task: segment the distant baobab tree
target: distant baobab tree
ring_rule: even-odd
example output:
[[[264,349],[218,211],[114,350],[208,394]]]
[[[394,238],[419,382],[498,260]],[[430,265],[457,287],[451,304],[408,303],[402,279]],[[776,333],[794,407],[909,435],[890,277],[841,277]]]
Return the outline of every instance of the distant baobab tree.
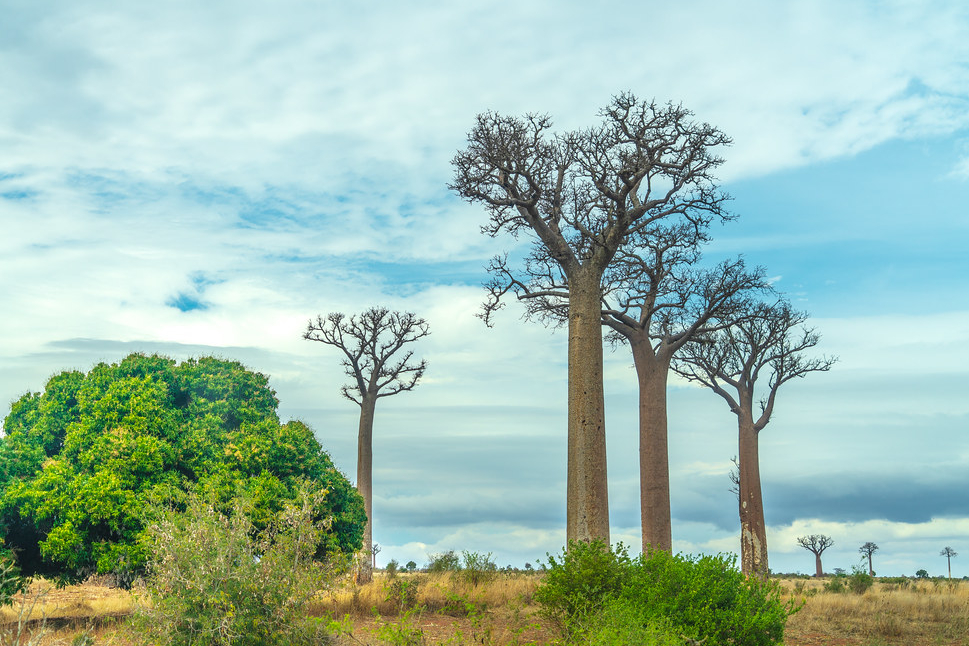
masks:
[[[798,544],[815,555],[816,567],[816,577],[824,577],[821,558],[822,553],[833,544],[833,539],[823,534],[813,534],[811,535],[797,538]]]
[[[870,541],[865,543],[859,548],[859,552],[864,556],[867,557],[869,569],[869,574],[872,576],[876,576],[872,566],[872,556],[879,548],[875,543]]]
[[[744,573],[766,579],[768,572],[768,550],[759,465],[759,433],[766,427],[772,416],[778,391],[784,383],[812,372],[829,370],[835,358],[805,358],[804,353],[818,344],[820,337],[814,330],[802,327],[808,314],[793,310],[788,302],[782,300],[772,304],[754,304],[746,314],[736,314],[731,326],[700,336],[684,346],[673,362],[673,370],[687,379],[705,385],[724,399],[738,420],[739,510],[741,526],[741,566]],[[766,382],[766,393],[758,400],[755,390],[758,379]],[[755,401],[759,404],[758,414],[754,412]]]
[[[940,553],[940,556],[944,556],[947,558],[948,572],[948,577],[951,581],[951,558],[956,556],[959,554],[950,547],[946,546]]]
[[[680,106],[641,101],[630,93],[622,93],[601,111],[602,124],[585,130],[550,135],[551,119],[543,114],[509,118],[492,112],[482,113],[468,136],[468,147],[453,158],[455,176],[450,188],[469,201],[484,205],[491,218],[482,230],[493,237],[503,233],[528,236],[534,244],[519,268],[509,266],[507,255],[495,257],[488,268],[493,274],[482,316],[487,324],[510,292],[524,303],[528,315],[568,326],[568,417],[567,540],[609,539],[609,525],[605,435],[601,314],[604,276],[622,249],[636,244],[637,237],[657,222],[701,211],[720,216],[725,197],[716,189],[711,172],[723,162],[712,151],[731,142],[722,132],[708,125],[691,122],[691,113]]]
[[[372,441],[375,407],[378,399],[415,389],[426,368],[426,361],[412,362],[414,352],[405,346],[429,335],[429,327],[425,320],[410,313],[403,313],[375,307],[348,318],[343,313],[332,313],[309,322],[303,338],[336,347],[344,354],[342,364],[351,382],[341,387],[341,394],[361,407],[358,436],[357,487],[364,499],[367,519],[362,550],[367,557],[363,560],[358,581],[364,583],[372,581],[372,557],[376,554],[372,540]]]

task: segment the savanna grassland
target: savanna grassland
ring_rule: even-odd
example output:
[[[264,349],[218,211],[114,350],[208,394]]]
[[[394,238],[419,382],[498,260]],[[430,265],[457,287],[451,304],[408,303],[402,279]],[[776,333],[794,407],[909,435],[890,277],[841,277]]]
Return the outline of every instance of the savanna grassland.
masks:
[[[350,646],[462,644],[500,645],[553,644],[558,641],[557,627],[542,616],[533,595],[542,575],[523,573],[502,573],[486,581],[473,581],[459,573],[378,575],[374,582],[360,587],[344,580],[318,596],[310,613],[329,623],[336,644]],[[969,581],[878,579],[872,588],[862,594],[826,591],[824,579],[777,579],[787,595],[804,601],[803,607],[788,622],[784,643],[788,646],[964,646],[969,645]],[[137,590],[130,592],[93,582],[50,590],[44,581],[33,582],[28,598],[40,597],[20,644],[29,644],[29,633],[41,629],[40,618],[47,615],[47,635],[35,642],[38,646],[59,644],[132,646],[137,643],[128,627],[128,616],[139,601]],[[17,629],[19,604],[0,610],[0,619],[8,633]],[[19,644],[9,638],[3,643]]]

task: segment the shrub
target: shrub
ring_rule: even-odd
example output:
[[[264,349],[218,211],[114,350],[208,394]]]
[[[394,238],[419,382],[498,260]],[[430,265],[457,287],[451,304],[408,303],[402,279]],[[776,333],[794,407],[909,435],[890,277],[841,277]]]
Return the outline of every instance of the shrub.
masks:
[[[778,584],[745,577],[735,566],[735,557],[725,555],[690,557],[657,550],[631,560],[620,544],[614,552],[600,542],[572,544],[560,560],[550,556],[545,580],[534,596],[544,607],[545,613],[562,625],[566,638],[577,643],[586,640],[591,626],[605,625],[620,616],[627,624],[632,617],[636,628],[656,632],[661,638],[673,634],[714,644],[743,644],[747,646],[765,646],[781,643],[786,618],[799,608],[794,601],[783,602]]]
[[[431,573],[437,573],[449,571],[457,571],[461,569],[460,560],[453,550],[450,550],[442,553],[429,555],[429,562],[425,569]]]
[[[682,646],[684,642],[666,622],[651,621],[643,617],[633,602],[622,599],[615,599],[606,603],[601,612],[581,630],[581,642],[590,646]]]
[[[547,574],[533,596],[543,607],[543,613],[561,627],[565,635],[569,636],[577,626],[581,625],[587,616],[601,611],[607,598],[618,595],[629,575],[631,561],[626,548],[620,543],[612,550],[602,541],[597,540],[589,542],[571,542],[559,560],[549,554],[547,564],[543,564]]]
[[[395,577],[398,572],[400,568],[398,561],[392,558],[385,567],[385,571],[390,578]]]
[[[633,599],[649,619],[669,621],[679,632],[696,639],[709,639],[709,643],[718,644],[734,643],[749,646],[764,646],[781,643],[787,618],[800,607],[793,601],[783,602],[778,584],[746,577],[735,567],[735,557],[726,555],[691,557],[658,550],[641,556],[635,561],[630,580],[623,590],[624,596]]]
[[[847,577],[847,587],[854,593],[859,594],[863,594],[873,586],[874,582],[874,578],[864,569],[857,566],[853,568],[852,574]]]
[[[462,573],[466,580],[473,586],[489,581],[495,578],[498,568],[492,557],[492,553],[483,554],[477,552],[463,551],[462,556],[463,564]]]
[[[139,605],[135,622],[136,629],[153,644],[165,646],[186,646],[198,644],[254,646],[317,644],[321,637],[322,626],[307,619],[307,602],[325,581],[323,566],[312,559],[323,527],[312,520],[315,503],[305,494],[300,505],[291,505],[262,532],[257,533],[242,504],[238,502],[227,516],[196,496],[190,497],[185,513],[163,512],[159,522],[149,528],[147,544],[149,558],[148,603]]]
[[[293,503],[299,480],[311,480],[319,491],[328,490],[318,516],[334,518],[326,533],[320,534],[319,553],[356,550],[361,546],[366,519],[362,496],[335,467],[309,427],[299,421],[279,422],[278,402],[266,376],[249,370],[236,362],[209,357],[176,362],[171,358],[133,354],[116,364],[99,364],[86,373],[66,371],[49,379],[43,393],[28,393],[12,404],[0,437],[0,521],[6,547],[16,550],[23,572],[79,581],[94,573],[115,575],[123,585],[142,573],[145,561],[143,516],[154,500],[200,488],[213,492],[224,504],[242,487],[251,498],[251,521],[261,530],[286,503]]]
[[[846,590],[846,577],[843,575],[837,575],[825,583],[823,587],[824,591],[836,594],[844,593]]]

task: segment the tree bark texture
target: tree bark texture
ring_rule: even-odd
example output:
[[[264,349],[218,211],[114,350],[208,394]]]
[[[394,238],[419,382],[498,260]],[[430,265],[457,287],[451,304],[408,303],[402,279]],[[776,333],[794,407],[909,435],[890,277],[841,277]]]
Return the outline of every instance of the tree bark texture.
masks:
[[[669,356],[655,355],[647,335],[643,334],[641,338],[631,338],[630,342],[639,384],[639,443],[641,502],[642,546],[644,552],[653,549],[672,550],[669,461],[668,456],[667,387],[669,365]]]
[[[600,539],[609,544],[609,530],[603,380],[603,361],[599,273],[583,268],[570,277],[568,324],[569,339],[568,354],[568,458],[567,481],[567,541],[586,541]]]
[[[361,561],[358,583],[369,583],[373,578],[372,529],[372,438],[376,397],[369,395],[364,395],[361,401],[361,410],[358,435],[357,488],[363,498],[367,520],[364,531],[362,550],[364,557]]]
[[[822,566],[821,555],[820,553],[815,553],[816,561],[816,577],[823,577],[824,575]]]
[[[766,530],[759,466],[759,435],[750,416],[742,413],[738,416],[739,422],[739,510],[741,525],[741,567],[744,574],[766,580],[768,575],[768,556]]]

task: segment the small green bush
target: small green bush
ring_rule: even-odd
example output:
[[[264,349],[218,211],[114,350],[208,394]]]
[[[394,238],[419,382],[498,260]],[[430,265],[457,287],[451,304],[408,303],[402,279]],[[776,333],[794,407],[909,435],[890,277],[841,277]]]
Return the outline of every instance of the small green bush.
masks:
[[[542,564],[546,572],[544,580],[535,591],[534,599],[543,606],[543,614],[559,625],[567,637],[591,615],[600,613],[607,599],[618,595],[629,577],[632,563],[627,550],[620,542],[614,551],[602,541],[597,540],[589,542],[580,541],[571,543],[560,559],[548,554],[548,564]]]
[[[863,594],[873,586],[874,582],[874,578],[864,569],[856,566],[853,570],[851,575],[847,576],[847,586],[850,591],[856,594]]]
[[[426,567],[426,570],[431,573],[439,573],[449,571],[459,571],[461,568],[460,560],[453,550],[450,550],[442,553],[434,554],[429,554],[429,562]]]
[[[602,610],[591,618],[587,625],[583,626],[579,637],[575,641],[591,646],[683,646],[684,641],[667,622],[657,622],[644,617],[633,602],[623,599],[614,599],[605,603]]]
[[[824,591],[836,594],[844,593],[847,588],[845,575],[837,575],[826,581],[823,587]]]
[[[491,552],[486,554],[468,551],[463,551],[462,555],[463,567],[461,571],[465,579],[473,586],[490,581],[496,577],[498,569]]]
[[[543,605],[545,614],[559,623],[567,640],[577,644],[586,642],[592,626],[605,626],[608,612],[620,617],[627,623],[633,618],[635,627],[655,632],[663,638],[676,635],[710,644],[742,644],[746,646],[769,646],[781,643],[787,618],[800,607],[793,601],[783,602],[778,584],[745,577],[735,566],[735,557],[723,555],[692,557],[655,550],[631,560],[621,544],[613,551],[601,542],[572,543],[560,559],[549,556],[545,581],[535,592],[535,598]]]
[[[227,516],[195,496],[190,497],[185,513],[159,512],[161,518],[148,533],[149,575],[147,589],[151,601],[138,607],[134,625],[146,642],[160,646],[230,645],[237,646],[289,646],[317,644],[324,637],[322,623],[309,621],[306,608],[313,594],[325,584],[325,570],[313,558],[323,526],[313,520],[315,502],[303,493],[301,505],[289,505],[263,532],[256,532],[241,501],[236,503]]]

